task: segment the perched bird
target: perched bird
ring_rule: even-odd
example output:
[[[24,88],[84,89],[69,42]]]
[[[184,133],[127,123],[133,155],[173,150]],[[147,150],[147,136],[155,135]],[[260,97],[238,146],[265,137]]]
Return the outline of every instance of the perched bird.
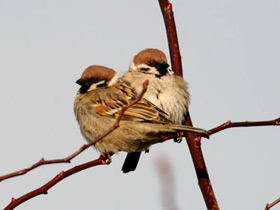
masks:
[[[98,136],[106,132],[112,127],[120,113],[123,106],[131,103],[137,96],[133,89],[127,83],[120,79],[115,71],[106,67],[94,65],[87,68],[82,74],[81,78],[76,81],[81,86],[75,99],[74,106],[74,111],[78,122],[80,126],[81,132],[87,141],[91,142]],[[188,131],[208,136],[206,131],[202,129],[180,125],[173,124],[166,118],[167,114],[147,100],[142,98],[139,102],[129,107],[124,113],[120,123],[120,127],[115,130],[99,141],[94,146],[99,152],[110,159],[110,155],[122,151],[130,153],[135,152],[140,152],[145,150],[151,145],[159,142],[162,136],[167,136],[176,134],[181,131]]]
[[[141,51],[135,56],[131,62],[129,67],[129,71],[124,74],[122,78],[127,82],[134,88],[137,93],[141,92],[142,85],[145,80],[149,80],[149,85],[147,90],[143,97],[151,102],[164,111],[169,116],[167,117],[172,123],[179,124],[185,124],[185,119],[190,101],[190,96],[187,84],[182,77],[175,75],[173,71],[169,67],[166,56],[163,52],[157,49],[153,49],[149,48]],[[124,173],[130,172],[135,170],[137,166],[141,153],[129,153],[126,158],[122,169]]]

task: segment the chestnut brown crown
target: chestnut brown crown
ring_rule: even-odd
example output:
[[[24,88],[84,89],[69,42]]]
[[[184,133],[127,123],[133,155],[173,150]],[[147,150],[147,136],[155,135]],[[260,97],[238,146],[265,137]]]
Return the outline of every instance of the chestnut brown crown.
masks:
[[[160,50],[158,49],[149,48],[144,50],[143,50],[138,53],[134,58],[133,60],[135,65],[142,64],[148,64],[148,62],[154,62],[161,63],[163,62],[167,63],[167,58],[165,54]]]
[[[103,80],[103,79],[107,81],[111,81],[114,76],[115,76],[116,72],[114,70],[104,66],[98,65],[92,65],[88,67],[87,67],[84,71],[81,76],[81,78],[85,79],[94,78],[98,78]]]

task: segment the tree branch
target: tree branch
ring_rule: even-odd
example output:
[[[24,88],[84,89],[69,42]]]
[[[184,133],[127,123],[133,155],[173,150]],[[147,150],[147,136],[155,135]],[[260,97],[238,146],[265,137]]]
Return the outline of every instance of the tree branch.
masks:
[[[44,165],[54,164],[61,163],[70,163],[73,158],[74,158],[85,150],[92,145],[90,145],[90,142],[89,144],[85,144],[72,154],[69,156],[65,158],[58,159],[46,160],[43,158],[41,158],[38,162],[27,168],[11,173],[1,176],[0,177],[0,182],[4,180],[18,176],[23,175],[32,170],[33,170],[38,167]]]
[[[280,198],[279,198],[270,204],[267,203],[267,204],[264,210],[268,210],[274,206],[275,205],[279,203],[280,203]]]
[[[62,171],[51,180],[42,186],[16,199],[14,198],[13,197],[9,205],[4,208],[4,210],[11,210],[28,200],[41,194],[48,194],[48,192],[47,191],[59,182],[66,178],[67,177],[72,175],[78,172],[94,166],[108,164],[106,160],[108,158],[101,156],[97,159],[80,165],[78,165],[66,171]]]
[[[185,132],[185,136],[187,137],[187,141],[193,161],[197,176],[200,188],[202,192],[207,208],[213,210],[218,210],[219,208],[209,177],[201,148],[200,140],[198,141],[199,137],[194,134],[189,132]],[[172,4],[167,0],[158,0],[160,5],[165,24],[169,46],[169,49],[171,58],[172,68],[176,75],[182,76],[183,74],[181,59],[181,57],[179,49],[179,45],[177,35],[175,22],[172,9]],[[186,125],[193,126],[189,112],[188,111],[186,119]]]
[[[225,123],[219,126],[208,131],[208,134],[211,135],[226,129],[236,127],[248,127],[265,126],[272,126],[270,125],[279,126],[280,124],[280,117],[274,120],[266,121],[256,121],[234,122],[228,121]]]
[[[78,172],[94,166],[100,165],[109,164],[107,161],[107,157],[101,156],[98,159],[79,165],[76,166],[64,172],[64,171],[61,172],[57,175],[51,180],[47,183],[40,187],[16,199],[14,198],[13,197],[9,205],[4,208],[4,210],[11,210],[26,201],[41,194],[47,194],[47,191],[52,187],[67,177],[72,175]],[[90,143],[85,145],[68,157],[75,157],[87,148],[95,144],[103,138],[112,132],[120,126],[120,121],[125,111],[131,106],[138,102],[143,96],[147,89],[148,84],[148,80],[146,80],[143,84],[143,88],[141,93],[136,98],[136,99],[129,104],[123,107],[115,123],[107,132],[102,135],[98,136],[94,141]],[[64,160],[62,159],[55,159],[57,160],[52,160],[48,161],[48,164],[54,163],[58,163],[58,160]],[[40,160],[38,163],[34,164],[34,168],[31,167],[27,169],[29,170],[29,171],[37,167],[38,167]]]
[[[172,68],[176,75],[181,76],[183,76],[182,65],[180,52],[178,40],[177,36],[177,32],[175,23],[174,16],[172,9],[172,4],[167,0],[159,0],[160,7],[163,15],[167,36],[169,48],[170,58],[171,56],[171,62]]]
[[[42,158],[36,163],[29,167],[15,172],[0,176],[0,182],[7,179],[18,176],[23,175],[32,170],[33,170],[38,167],[44,165],[54,164],[61,163],[71,163],[71,160],[77,156],[85,150],[96,143],[109,134],[114,130],[119,127],[119,124],[122,117],[124,113],[127,109],[128,108],[138,102],[143,96],[147,89],[148,84],[149,82],[147,79],[143,84],[143,89],[142,91],[132,103],[128,105],[123,107],[114,125],[105,133],[97,137],[94,141],[87,144],[85,144],[68,157],[59,159],[46,160]]]

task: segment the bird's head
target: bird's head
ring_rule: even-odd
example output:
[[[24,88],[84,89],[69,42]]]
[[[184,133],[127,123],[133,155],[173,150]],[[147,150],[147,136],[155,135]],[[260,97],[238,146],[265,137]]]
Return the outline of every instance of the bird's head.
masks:
[[[149,48],[139,52],[133,59],[130,64],[129,71],[136,71],[148,74],[153,74],[160,77],[170,73],[172,71],[167,67],[169,67],[166,56],[161,50]]]
[[[80,79],[79,79],[75,82],[81,86],[81,87],[79,91],[81,94],[86,93],[93,90],[97,88],[105,88],[115,83],[119,76],[114,70],[107,67],[102,66],[98,65],[94,65],[87,67],[82,74]]]

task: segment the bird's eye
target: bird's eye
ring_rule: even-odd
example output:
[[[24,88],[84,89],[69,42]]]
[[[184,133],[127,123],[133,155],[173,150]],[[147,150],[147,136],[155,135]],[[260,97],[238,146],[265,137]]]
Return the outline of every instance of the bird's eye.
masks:
[[[143,67],[139,69],[142,71],[148,71],[150,69],[148,68]]]
[[[149,61],[148,64],[150,66],[155,66],[155,62],[153,61]]]
[[[95,83],[99,82],[101,80],[98,78],[92,78],[92,82]]]

